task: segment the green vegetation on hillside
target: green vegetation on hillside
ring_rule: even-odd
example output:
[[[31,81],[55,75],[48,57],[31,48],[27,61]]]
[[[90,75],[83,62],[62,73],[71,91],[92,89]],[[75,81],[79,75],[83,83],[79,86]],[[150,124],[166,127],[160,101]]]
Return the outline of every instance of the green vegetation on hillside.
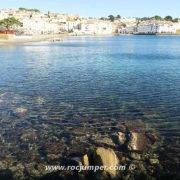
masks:
[[[155,20],[163,20],[163,18],[161,16],[157,15],[154,16]]]
[[[37,12],[41,12],[37,9],[32,9],[20,7],[19,10],[22,11],[28,11]]]
[[[112,23],[115,19],[116,18],[112,15],[109,15],[108,18]]]
[[[178,18],[172,18],[174,17],[167,15],[169,16],[164,17],[158,16],[160,15],[156,15],[152,17],[149,17],[135,18],[139,21],[145,21],[152,20],[163,21],[178,22],[180,19]],[[110,15],[107,17],[101,17],[100,20],[108,20],[112,22],[115,20],[121,19],[121,16],[120,15],[114,16],[115,15]]]
[[[168,15],[169,16],[164,17],[164,18],[158,15],[156,15],[152,17],[144,17],[139,19],[139,20],[144,21],[149,20],[153,20],[154,19],[160,21],[168,21],[173,22],[177,22],[180,20],[178,18],[174,18],[173,20],[173,17]]]
[[[2,20],[0,20],[0,27],[2,28],[6,28],[4,29],[9,30],[13,28],[13,27],[22,26],[23,25],[19,20],[14,17],[10,17]]]
[[[173,20],[172,16],[166,16],[164,19],[164,20],[169,21],[173,21]]]
[[[114,16],[115,15],[110,15],[107,17],[101,17],[100,20],[110,20],[112,23],[114,20],[121,19],[121,16],[120,15]]]

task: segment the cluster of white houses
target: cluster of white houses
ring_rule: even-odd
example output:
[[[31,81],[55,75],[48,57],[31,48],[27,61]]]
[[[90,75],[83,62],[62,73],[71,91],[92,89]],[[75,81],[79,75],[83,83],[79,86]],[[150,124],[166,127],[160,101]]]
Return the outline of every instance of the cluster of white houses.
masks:
[[[147,21],[137,22],[132,24],[126,24],[126,27],[121,28],[119,31],[119,33],[126,34],[176,34],[177,32],[180,28],[180,22],[172,23],[174,22],[166,21],[148,20]]]
[[[72,15],[56,13],[51,13],[49,12],[46,14],[42,12],[30,10],[22,9],[2,9],[0,12],[0,20],[7,18],[12,16],[18,19],[22,22],[23,26],[17,28],[17,33],[22,34],[28,35],[47,34],[56,34],[63,33],[67,32],[72,33],[75,35],[105,35],[117,33],[128,34],[151,34],[158,33],[175,34],[178,29],[180,29],[180,23],[175,23],[163,21],[144,21],[139,23],[136,18],[124,18],[122,17],[112,22],[108,20],[103,20],[92,18],[86,18],[80,17],[76,15]]]
[[[146,34],[175,34],[178,29],[180,29],[180,23],[164,22],[157,22],[153,21],[155,22],[150,21],[150,22],[143,23],[138,26],[137,25],[137,29],[136,33],[143,34],[143,33]]]

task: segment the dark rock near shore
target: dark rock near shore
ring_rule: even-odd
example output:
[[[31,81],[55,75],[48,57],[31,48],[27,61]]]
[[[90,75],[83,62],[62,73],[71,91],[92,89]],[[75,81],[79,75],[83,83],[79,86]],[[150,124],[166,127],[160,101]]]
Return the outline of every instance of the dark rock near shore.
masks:
[[[130,132],[129,134],[129,138],[128,142],[127,147],[129,151],[138,151],[142,152],[146,150],[147,150],[148,146],[149,146],[147,137],[146,136],[144,133]]]

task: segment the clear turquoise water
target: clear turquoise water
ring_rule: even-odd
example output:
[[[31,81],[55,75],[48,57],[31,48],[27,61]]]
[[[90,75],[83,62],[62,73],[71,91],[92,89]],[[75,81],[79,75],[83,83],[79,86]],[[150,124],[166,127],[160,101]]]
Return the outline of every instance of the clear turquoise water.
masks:
[[[45,124],[48,126],[46,133],[56,133],[60,128],[62,137],[64,132],[70,135],[66,128],[86,127],[87,130],[100,131],[105,134],[113,131],[113,125],[115,126],[117,121],[130,120],[134,121],[140,119],[149,124],[159,132],[169,143],[167,150],[170,154],[175,154],[179,151],[180,109],[180,37],[176,36],[121,36],[119,37],[71,38],[59,43],[47,43],[6,46],[0,46],[0,94],[9,92],[9,97],[5,97],[8,103],[0,107],[0,111],[1,125],[0,129],[1,133],[6,133],[7,142],[17,142],[22,129],[28,130],[35,129],[41,134],[45,133],[41,126]],[[28,109],[28,114],[20,120],[16,117],[12,117],[11,112],[18,107],[24,107]],[[97,128],[104,127],[100,130]]]

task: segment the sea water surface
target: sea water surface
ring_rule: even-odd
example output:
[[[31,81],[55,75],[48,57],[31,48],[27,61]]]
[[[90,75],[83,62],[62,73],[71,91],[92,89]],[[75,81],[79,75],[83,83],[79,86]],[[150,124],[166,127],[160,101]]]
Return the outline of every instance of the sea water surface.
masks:
[[[0,154],[3,158],[9,153],[13,151],[15,159],[19,159],[24,158],[24,162],[28,161],[28,157],[36,154],[35,150],[38,146],[38,152],[43,156],[43,149],[48,149],[51,144],[57,140],[61,142],[59,150],[57,146],[52,151],[58,150],[63,152],[65,148],[67,154],[68,146],[72,145],[72,131],[77,130],[81,134],[80,127],[83,133],[92,133],[99,132],[103,135],[113,132],[113,128],[116,128],[116,122],[121,121],[134,121],[141,120],[147,123],[150,127],[155,128],[168,143],[166,150],[168,155],[176,163],[180,146],[179,144],[180,122],[180,37],[176,36],[119,36],[115,37],[80,37],[70,38],[58,43],[42,43],[2,46],[0,48],[0,93],[1,97],[0,106],[0,134],[5,134],[3,136],[6,149]],[[40,137],[36,143],[32,143],[33,150],[32,154],[28,156],[26,152],[26,144],[22,139],[23,132],[37,132]],[[24,148],[20,158],[17,153]],[[19,116],[17,108],[21,108],[22,112]],[[67,145],[63,150],[62,143]],[[22,113],[26,114],[24,117]]]

